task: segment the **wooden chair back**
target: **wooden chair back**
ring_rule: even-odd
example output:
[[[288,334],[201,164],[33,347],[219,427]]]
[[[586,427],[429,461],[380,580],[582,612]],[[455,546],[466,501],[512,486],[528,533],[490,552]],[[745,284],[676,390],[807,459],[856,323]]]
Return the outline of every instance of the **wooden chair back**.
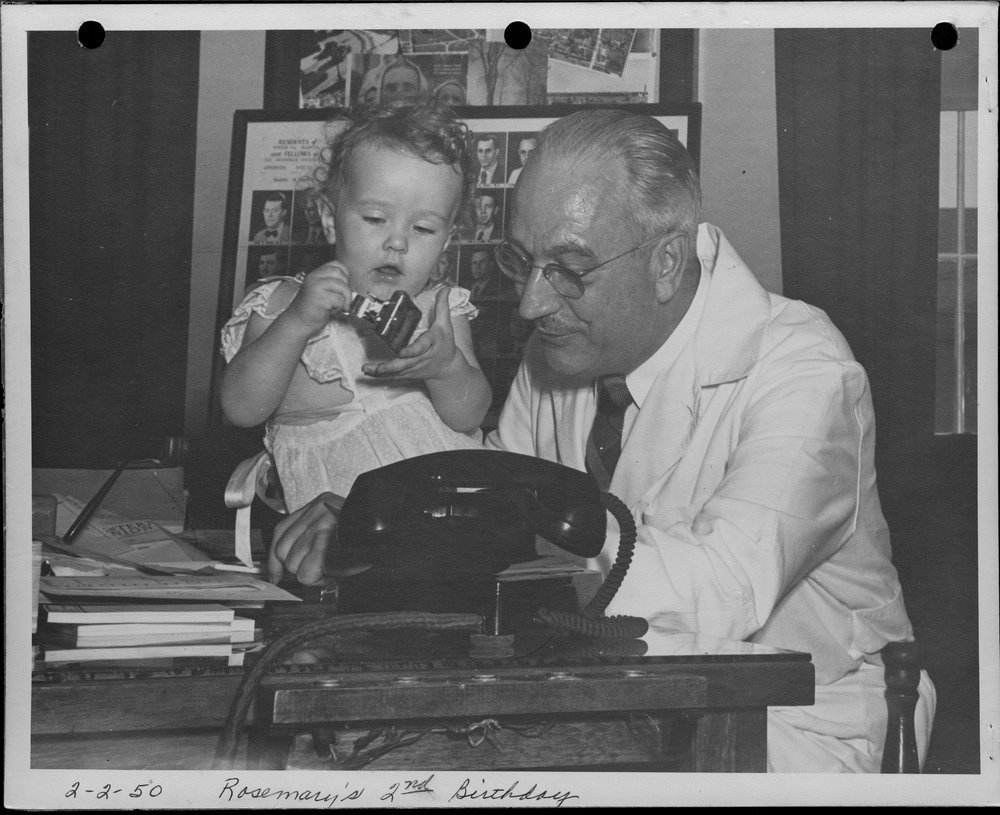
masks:
[[[882,651],[886,686],[885,696],[888,709],[887,729],[881,768],[883,774],[920,773],[915,732],[915,709],[919,696],[918,688],[921,672],[920,646],[915,642],[893,642],[886,645]]]

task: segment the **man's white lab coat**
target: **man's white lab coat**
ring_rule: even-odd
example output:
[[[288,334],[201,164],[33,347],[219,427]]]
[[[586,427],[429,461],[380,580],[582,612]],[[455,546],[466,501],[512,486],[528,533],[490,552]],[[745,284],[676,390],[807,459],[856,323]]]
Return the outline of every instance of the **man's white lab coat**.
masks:
[[[874,418],[867,378],[844,339],[821,310],[765,291],[716,227],[704,223],[698,233],[698,254],[702,269],[698,312],[687,327],[688,339],[672,349],[662,370],[639,367],[649,391],[638,395],[610,491],[630,507],[639,529],[636,550],[628,574],[606,613],[645,616],[653,627],[754,642],[811,653],[817,673],[817,704],[811,707],[772,709],[769,719],[769,768],[774,771],[878,771],[886,718],[879,650],[889,641],[912,638],[877,493],[874,466]],[[539,345],[530,342],[489,447],[534,455],[584,470],[586,441],[596,410],[594,386],[568,386],[544,366]],[[922,758],[929,738],[928,712],[933,716],[933,688],[925,676],[917,725]],[[618,550],[618,527],[610,515],[606,546],[597,563],[606,574]]]

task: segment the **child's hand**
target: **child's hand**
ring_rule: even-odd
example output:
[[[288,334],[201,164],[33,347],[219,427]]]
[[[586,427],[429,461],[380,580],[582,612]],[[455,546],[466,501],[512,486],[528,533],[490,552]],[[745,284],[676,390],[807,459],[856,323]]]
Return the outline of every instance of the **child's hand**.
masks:
[[[450,288],[443,286],[438,293],[429,319],[431,323],[429,329],[400,351],[397,359],[376,363],[367,363],[361,368],[366,375],[375,377],[396,376],[409,379],[431,380],[447,378],[464,358],[456,345],[448,301]]]
[[[347,269],[339,263],[331,261],[322,265],[308,274],[288,309],[303,322],[313,329],[322,328],[330,319],[332,312],[344,312],[349,306],[352,296]]]

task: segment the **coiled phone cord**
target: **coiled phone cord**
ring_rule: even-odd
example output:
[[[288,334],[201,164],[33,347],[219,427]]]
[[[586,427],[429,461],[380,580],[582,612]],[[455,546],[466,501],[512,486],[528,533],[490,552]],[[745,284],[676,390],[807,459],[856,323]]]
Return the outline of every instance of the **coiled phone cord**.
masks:
[[[266,646],[255,663],[244,675],[232,702],[217,743],[213,769],[231,769],[238,753],[240,735],[252,702],[262,679],[269,670],[291,652],[308,641],[337,632],[355,630],[401,629],[479,631],[482,625],[482,617],[474,614],[442,614],[411,612],[390,612],[386,613],[359,614],[325,618],[302,626],[283,635]]]
[[[615,518],[620,528],[619,548],[616,560],[603,584],[580,614],[539,609],[534,617],[538,622],[593,637],[612,638],[640,638],[648,631],[648,622],[643,618],[624,615],[604,618],[604,611],[621,586],[632,559],[637,538],[637,531],[632,513],[622,501],[611,493],[603,492],[602,502]]]

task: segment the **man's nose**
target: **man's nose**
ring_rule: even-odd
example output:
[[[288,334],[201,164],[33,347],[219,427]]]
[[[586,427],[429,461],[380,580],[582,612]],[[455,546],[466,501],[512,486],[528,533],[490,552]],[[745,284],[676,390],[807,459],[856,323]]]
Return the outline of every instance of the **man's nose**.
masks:
[[[519,309],[520,315],[527,320],[535,320],[558,311],[562,300],[544,275],[541,268],[535,267],[531,271],[521,293]]]

